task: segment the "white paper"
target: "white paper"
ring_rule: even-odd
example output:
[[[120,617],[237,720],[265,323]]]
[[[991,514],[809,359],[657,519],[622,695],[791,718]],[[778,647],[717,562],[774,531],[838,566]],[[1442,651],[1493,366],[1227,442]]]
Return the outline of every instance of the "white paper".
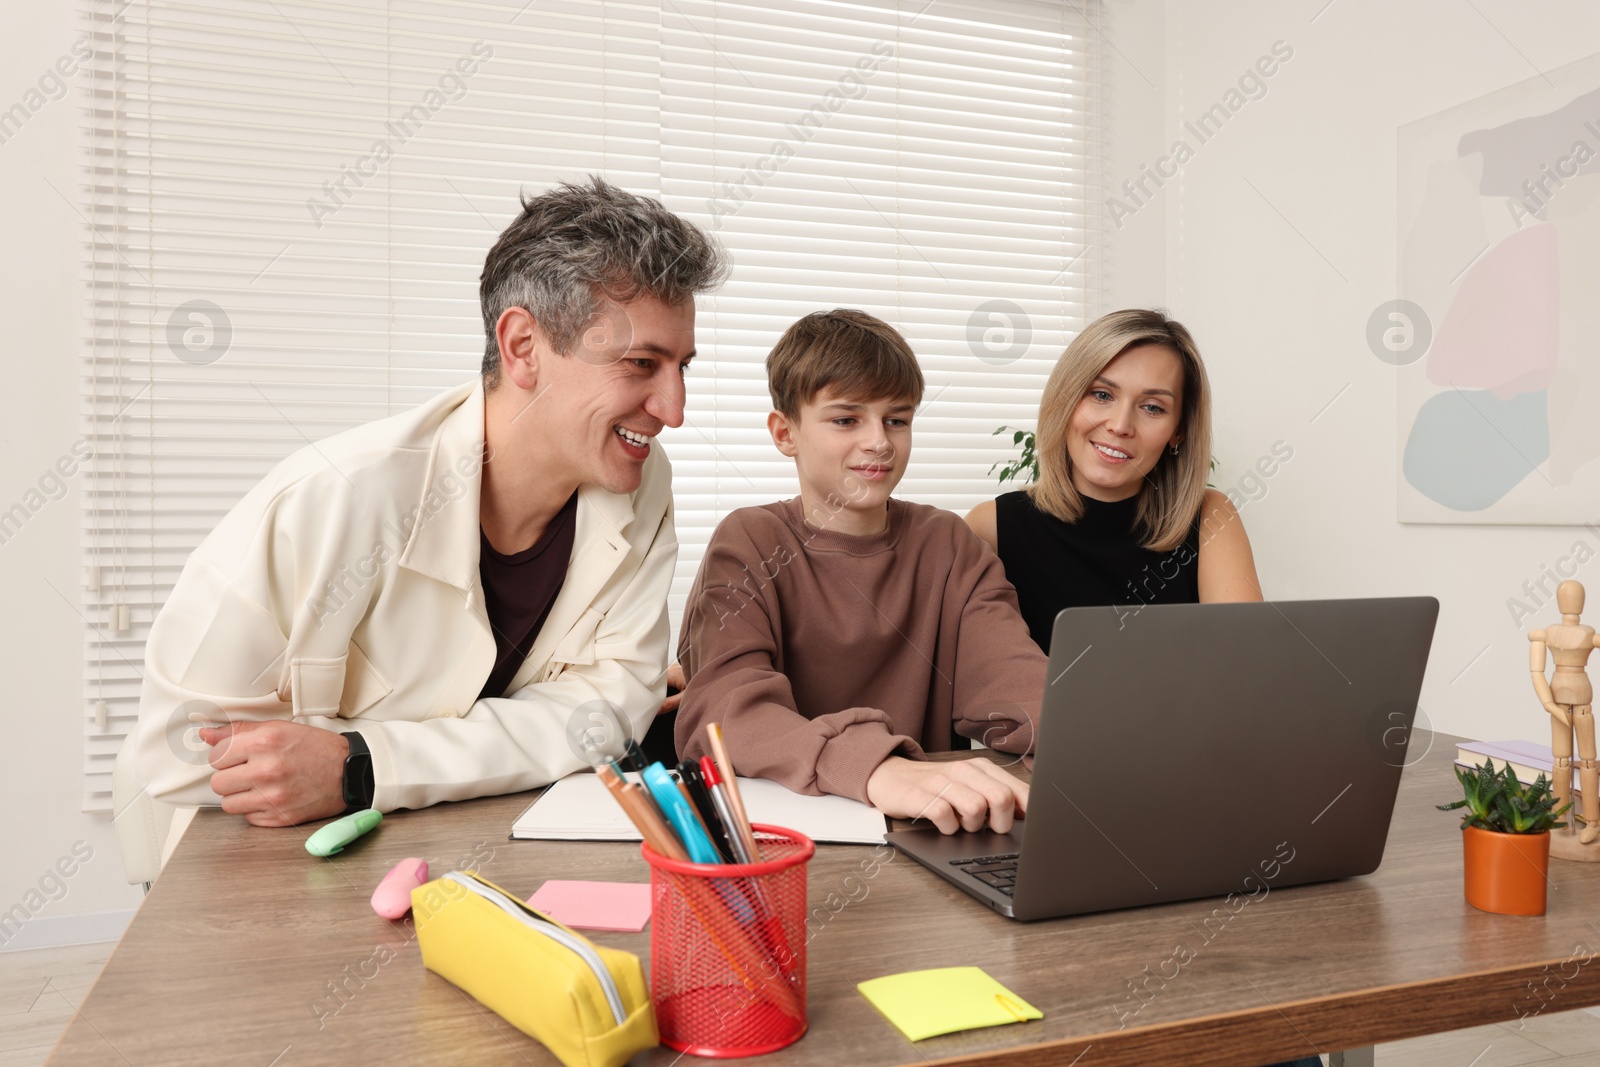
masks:
[[[798,832],[819,843],[882,844],[887,826],[883,814],[873,807],[845,798],[831,795],[816,797],[797,794],[774,781],[739,777],[739,789],[751,821],[784,827]],[[515,821],[511,835],[514,839],[639,841],[642,837],[596,774],[581,771],[556,782]]]

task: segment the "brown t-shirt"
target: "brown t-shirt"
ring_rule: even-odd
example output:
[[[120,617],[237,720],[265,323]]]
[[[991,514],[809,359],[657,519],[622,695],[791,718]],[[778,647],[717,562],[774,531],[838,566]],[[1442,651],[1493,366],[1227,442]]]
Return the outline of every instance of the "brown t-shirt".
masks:
[[[496,643],[496,663],[478,698],[502,697],[526,658],[565,580],[574,540],[577,494],[573,494],[531,548],[509,555],[497,552],[480,529],[480,579],[484,592],[485,608]]]
[[[807,524],[797,499],[734,511],[717,526],[686,605],[678,655],[688,680],[675,727],[678,748],[687,758],[708,754],[704,725],[720,721],[738,773],[775,779],[796,792],[866,799],[866,779],[885,757],[950,749],[951,729],[997,750],[1026,753],[1032,746],[1048,664],[1018,612],[1016,596],[996,555],[952,511],[891,499],[886,532],[858,537]]]

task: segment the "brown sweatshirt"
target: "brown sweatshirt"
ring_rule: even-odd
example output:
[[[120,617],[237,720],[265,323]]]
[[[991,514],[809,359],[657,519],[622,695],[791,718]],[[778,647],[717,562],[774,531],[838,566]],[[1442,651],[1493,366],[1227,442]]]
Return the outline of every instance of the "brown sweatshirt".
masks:
[[[802,794],[832,793],[865,801],[867,777],[890,754],[915,758],[951,747],[951,730],[1007,753],[1031,751],[1048,662],[1029,635],[999,559],[956,514],[942,509],[890,499],[886,532],[863,537],[807,525],[799,498],[734,511],[719,524],[709,544],[686,607],[678,655],[688,680],[678,714],[675,742],[686,758],[709,754],[704,725],[720,721],[738,773],[773,779]]]

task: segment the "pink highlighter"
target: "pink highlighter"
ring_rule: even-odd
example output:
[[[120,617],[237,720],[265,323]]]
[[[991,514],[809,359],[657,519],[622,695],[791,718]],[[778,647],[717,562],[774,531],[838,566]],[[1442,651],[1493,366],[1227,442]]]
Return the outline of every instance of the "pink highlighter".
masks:
[[[407,858],[396,864],[380,882],[371,898],[371,904],[377,915],[390,920],[402,919],[411,909],[411,891],[428,880],[428,865],[425,859]]]

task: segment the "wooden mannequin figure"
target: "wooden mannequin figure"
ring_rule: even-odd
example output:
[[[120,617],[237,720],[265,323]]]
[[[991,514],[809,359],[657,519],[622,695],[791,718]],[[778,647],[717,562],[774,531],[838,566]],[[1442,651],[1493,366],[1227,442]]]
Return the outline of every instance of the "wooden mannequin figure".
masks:
[[[1553,789],[1559,807],[1571,799],[1572,761],[1576,733],[1581,789],[1581,831],[1574,842],[1572,835],[1577,821],[1568,813],[1566,829],[1553,831],[1551,854],[1560,858],[1600,860],[1600,847],[1591,847],[1600,837],[1600,762],[1597,758],[1592,686],[1584,668],[1592,651],[1600,647],[1600,638],[1593,627],[1579,623],[1585,600],[1584,586],[1570,579],[1560,584],[1555,595],[1562,622],[1530,632],[1530,668],[1534,689],[1552,719]],[[1556,661],[1553,677],[1545,678],[1547,650]]]

